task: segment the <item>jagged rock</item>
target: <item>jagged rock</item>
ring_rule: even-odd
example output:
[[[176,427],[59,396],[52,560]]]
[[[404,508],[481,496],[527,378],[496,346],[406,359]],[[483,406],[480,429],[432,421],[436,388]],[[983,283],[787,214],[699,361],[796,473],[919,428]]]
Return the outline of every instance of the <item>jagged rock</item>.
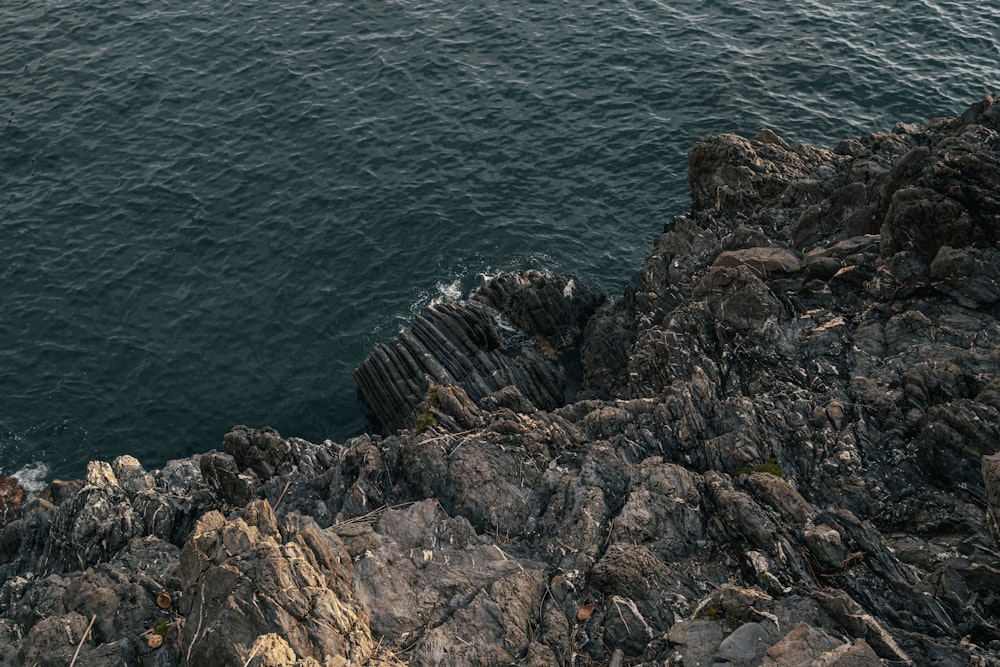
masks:
[[[410,330],[402,330],[396,339],[379,347],[353,372],[362,397],[385,432],[406,428],[426,429],[430,421],[416,422],[419,414],[430,414],[440,399],[430,391],[433,384],[461,387],[476,404],[490,394],[512,385],[536,407],[549,410],[565,402],[567,389],[566,370],[558,355],[576,347],[587,321],[604,299],[569,276],[560,276],[531,271],[500,276],[486,283],[471,302],[433,306],[416,317]],[[578,388],[580,379],[571,378],[570,386]]]
[[[722,625],[713,619],[696,619],[684,619],[671,627],[668,636],[669,642],[673,645],[682,647],[684,661],[694,664],[710,664],[715,655],[717,649],[725,635]]]
[[[740,266],[745,266],[749,268],[762,278],[784,273],[793,273],[799,271],[802,267],[802,261],[798,253],[786,248],[753,247],[737,250],[728,250],[719,254],[713,265],[734,268]]]
[[[478,593],[449,619],[425,634],[416,648],[409,664],[415,666],[430,665],[484,665],[505,664],[516,660],[526,653],[531,643],[531,631],[544,588],[544,578],[541,572],[526,570],[495,581]]]
[[[780,514],[784,523],[807,524],[816,516],[816,510],[788,481],[774,473],[781,470],[774,471],[775,464],[771,464],[772,472],[750,471],[745,480],[746,485],[757,500],[774,509]]]
[[[80,649],[80,664],[176,665],[621,664],[666,665],[1000,665],[1000,326],[997,246],[1000,104],[990,95],[962,115],[843,141],[834,152],[790,145],[768,130],[749,141],[728,135],[703,139],[691,150],[692,209],[667,224],[623,298],[606,304],[572,279],[531,272],[500,277],[467,303],[434,306],[357,368],[359,391],[388,433],[314,444],[269,430],[235,426],[217,450],[147,471],[131,456],[90,464],[86,481],[53,484],[0,529],[0,664],[67,664],[91,617],[95,623]],[[145,641],[154,627],[164,634],[159,649]]]
[[[571,276],[545,274],[537,271],[529,271],[521,273],[501,275],[489,281],[481,287],[476,296],[488,303],[506,316],[508,320],[522,331],[545,341],[552,349],[561,352],[575,346],[589,318],[606,298],[603,294],[595,293]]]
[[[109,464],[104,462],[89,462],[86,483],[78,493],[55,510],[42,558],[46,567],[56,571],[66,571],[84,568],[111,557],[124,547],[134,537],[141,534],[142,528],[134,509],[129,503],[123,502],[127,496]]]
[[[549,410],[563,403],[565,380],[560,368],[544,358],[534,347],[519,340],[515,331],[505,332],[497,322],[495,312],[477,302],[433,306],[415,318],[411,329],[402,331],[397,339],[378,347],[354,372],[361,396],[385,432],[408,428],[426,429],[427,423],[417,424],[417,416],[434,408],[435,398],[428,392],[431,384],[458,385],[476,401],[509,385],[515,385],[536,407]]]
[[[258,477],[254,474],[241,471],[235,459],[231,454],[214,452],[205,455],[200,458],[200,474],[206,481],[223,499],[236,506],[244,506],[262,493],[262,486]]]
[[[890,254],[900,250],[913,250],[932,260],[942,245],[958,248],[972,245],[991,246],[996,243],[1000,211],[1000,158],[991,147],[1000,137],[992,123],[982,123],[982,116],[995,115],[996,98],[990,95],[981,102],[986,110],[977,120],[960,119],[956,128],[935,144],[915,147],[896,164],[886,182],[883,196],[884,220],[881,229],[883,253]]]
[[[724,326],[740,333],[763,331],[766,321],[777,318],[782,305],[764,282],[750,269],[744,266],[735,268],[719,267],[713,268],[694,289],[692,296],[705,302],[714,318]]]
[[[231,454],[240,468],[251,468],[263,481],[270,478],[289,452],[292,447],[272,428],[253,429],[243,425],[236,425],[224,438],[223,442],[226,453]]]
[[[820,524],[803,530],[803,538],[806,545],[812,555],[819,563],[828,568],[835,567],[842,567],[849,555],[846,549],[840,533],[836,530],[824,524]]]
[[[686,555],[695,550],[704,537],[704,517],[701,507],[700,489],[704,483],[700,477],[677,465],[663,462],[658,456],[642,461],[637,470],[626,501],[617,516],[612,532],[612,539],[623,542],[628,541],[647,544],[669,557]]]
[[[16,667],[18,658],[18,650],[21,638],[15,625],[7,619],[0,619],[0,667]]]
[[[627,373],[629,359],[628,354],[628,344],[635,336],[635,326],[628,302],[631,293],[626,290],[626,301],[613,304],[607,304],[599,309],[588,323],[581,345],[582,387],[579,397],[591,397],[607,399],[614,395],[621,395],[628,382]]]
[[[404,476],[422,497],[437,497],[449,513],[466,517],[477,529],[492,532],[508,537],[522,535],[531,512],[529,505],[531,490],[538,485],[542,473],[534,458],[545,453],[524,447],[514,438],[488,431],[469,435],[414,438],[399,447]]]
[[[297,657],[294,651],[282,637],[274,632],[258,636],[251,647],[249,654],[252,658],[247,667],[283,667],[296,664]]]
[[[656,633],[653,629],[670,627],[683,607],[679,603],[678,584],[682,584],[682,591],[688,592],[687,582],[678,581],[680,572],[686,573],[687,562],[679,568],[671,565],[671,561],[646,546],[629,545],[619,542],[608,549],[593,569],[593,587],[603,594],[611,631],[606,640],[608,646],[622,648],[628,655],[639,655]],[[624,616],[635,616],[636,623],[625,621]]]
[[[181,593],[181,613],[187,618],[179,638],[185,664],[244,664],[258,636],[277,632],[297,656],[338,664],[363,664],[379,651],[377,641],[371,637],[366,613],[352,593],[353,573],[351,559],[340,540],[320,530],[310,518],[290,514],[279,526],[268,502],[256,499],[248,507],[243,518],[228,520],[216,511],[203,515],[183,548],[178,565]]]
[[[169,618],[166,612],[156,606],[155,595],[169,587],[164,572],[171,563],[176,561],[179,549],[153,537],[133,540],[111,560],[79,572],[41,577],[17,577],[6,581],[0,589],[1,603],[16,632],[25,638],[19,654],[23,664],[63,660],[67,665],[92,617],[94,621],[80,649],[79,664],[112,665],[141,664],[150,652],[140,634],[149,629],[157,618]],[[70,642],[69,635],[75,636],[75,642]]]
[[[809,626],[806,622],[801,622],[779,642],[768,649],[762,667],[797,667],[803,665],[813,665],[825,667],[878,667],[885,664],[861,638],[852,643],[841,642],[823,631]]]
[[[609,612],[606,617],[603,641],[611,649],[621,649],[624,654],[632,656],[641,655],[656,633],[646,620],[633,600],[617,595],[612,595],[607,604]]]
[[[50,664],[62,663],[70,664],[76,648],[88,626],[88,619],[76,612],[62,617],[51,617],[45,618],[36,623],[25,638],[17,657],[22,664],[40,664],[44,662]],[[103,656],[89,655],[85,656],[90,664],[107,665],[125,665],[123,660],[109,660],[105,650]]]
[[[539,571],[541,564],[515,558],[477,534],[467,519],[449,517],[436,502],[427,500],[405,509],[385,511],[374,527],[363,524],[333,526],[354,558],[355,587],[359,598],[372,612],[371,627],[387,644],[413,647],[419,642],[428,628],[436,626],[453,616],[479,591],[497,582],[529,569]]]
[[[824,150],[806,146],[788,147],[783,140],[775,141],[776,135],[765,133],[752,142],[736,135],[726,134],[706,138],[696,144],[689,154],[689,182],[694,210],[758,207],[776,203],[785,195],[808,201],[821,195],[823,187],[820,183],[808,181],[825,176],[818,169],[835,156]]]
[[[564,403],[567,390],[566,370],[558,355],[576,347],[586,322],[605,298],[582,286],[575,278],[532,272],[499,276],[486,283],[476,294],[476,301],[432,306],[416,317],[410,330],[402,330],[396,339],[376,349],[354,372],[360,394],[386,432],[410,427],[424,430],[434,422],[426,418],[418,423],[419,414],[431,415],[441,398],[431,391],[433,385],[458,386],[478,405],[489,395],[512,385],[537,408],[551,409]],[[572,378],[571,386],[578,387],[580,380]]]
[[[936,288],[951,296],[963,306],[975,308],[994,303],[1000,299],[1000,253],[994,248],[979,249],[975,248],[954,249],[949,246],[941,246],[930,265],[930,279],[940,281]]]

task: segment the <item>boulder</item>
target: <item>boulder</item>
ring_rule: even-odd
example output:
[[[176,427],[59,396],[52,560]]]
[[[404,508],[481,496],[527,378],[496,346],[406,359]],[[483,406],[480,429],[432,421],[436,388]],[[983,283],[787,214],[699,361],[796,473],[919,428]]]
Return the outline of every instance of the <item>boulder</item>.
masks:
[[[719,254],[713,265],[734,268],[740,266],[746,266],[756,273],[760,278],[786,273],[794,273],[802,269],[802,260],[798,253],[786,248],[755,247],[736,250],[727,250]]]
[[[878,667],[884,664],[862,638],[849,643],[838,640],[822,630],[811,627],[806,622],[801,622],[780,641],[768,649],[761,667],[796,667],[802,665],[822,665],[826,667]]]

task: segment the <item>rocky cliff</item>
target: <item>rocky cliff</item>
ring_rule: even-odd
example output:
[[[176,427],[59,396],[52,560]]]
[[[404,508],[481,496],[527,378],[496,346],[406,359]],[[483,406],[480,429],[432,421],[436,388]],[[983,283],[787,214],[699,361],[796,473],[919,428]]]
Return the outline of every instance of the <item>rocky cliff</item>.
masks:
[[[668,222],[642,267],[640,282],[611,302],[569,277],[532,272],[495,279],[467,303],[434,306],[355,370],[359,391],[385,433],[319,445],[264,429],[234,427],[217,450],[148,472],[131,456],[89,464],[86,481],[54,484],[27,503],[7,481],[0,499],[0,665],[501,665],[999,665],[1000,641],[1000,100],[990,95],[960,115],[844,141],[834,151],[787,143],[767,129],[751,140],[731,135],[706,137],[690,151],[691,210]]]

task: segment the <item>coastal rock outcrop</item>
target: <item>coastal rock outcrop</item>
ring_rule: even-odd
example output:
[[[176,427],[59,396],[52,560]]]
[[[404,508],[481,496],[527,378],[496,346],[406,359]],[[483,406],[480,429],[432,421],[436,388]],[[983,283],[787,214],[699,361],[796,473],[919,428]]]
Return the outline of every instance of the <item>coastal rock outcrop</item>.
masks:
[[[131,456],[92,464],[80,485],[55,485],[0,525],[0,664],[169,665],[696,665],[767,666],[1000,665],[1000,253],[1000,101],[990,95],[960,115],[844,141],[833,150],[790,145],[768,129],[749,139],[728,135],[705,138],[690,151],[692,208],[666,224],[632,287],[609,303],[570,277],[528,272],[488,280],[470,301],[433,306],[358,367],[354,377],[382,433],[322,444],[239,425],[223,438],[222,448],[147,471]]]
[[[387,432],[413,427],[418,417],[436,407],[436,397],[429,393],[432,383],[460,387],[477,403],[505,387],[513,386],[537,408],[550,409],[563,405],[567,397],[567,370],[559,359],[577,346],[583,327],[604,298],[578,283],[575,278],[532,272],[499,276],[482,286],[469,303],[434,305],[415,317],[413,325],[391,341],[378,347],[354,372],[360,395],[370,409],[376,422]],[[568,384],[578,386],[571,378]]]

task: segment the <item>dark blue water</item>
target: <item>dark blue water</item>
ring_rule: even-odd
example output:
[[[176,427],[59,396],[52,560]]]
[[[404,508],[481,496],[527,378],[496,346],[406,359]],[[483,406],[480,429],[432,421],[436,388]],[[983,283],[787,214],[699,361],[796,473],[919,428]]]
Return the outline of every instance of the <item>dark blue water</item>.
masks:
[[[273,425],[286,435],[341,440],[366,428],[349,371],[431,299],[467,295],[483,274],[529,267],[575,272],[590,284],[616,294],[629,282],[665,221],[686,208],[686,152],[707,132],[753,133],[767,125],[791,140],[824,145],[907,121],[952,114],[1000,85],[999,8],[985,2],[779,2],[775,0],[538,2],[294,1],[80,2],[0,0],[0,472],[79,477],[87,460],[132,453],[149,466],[216,446],[232,424]]]

